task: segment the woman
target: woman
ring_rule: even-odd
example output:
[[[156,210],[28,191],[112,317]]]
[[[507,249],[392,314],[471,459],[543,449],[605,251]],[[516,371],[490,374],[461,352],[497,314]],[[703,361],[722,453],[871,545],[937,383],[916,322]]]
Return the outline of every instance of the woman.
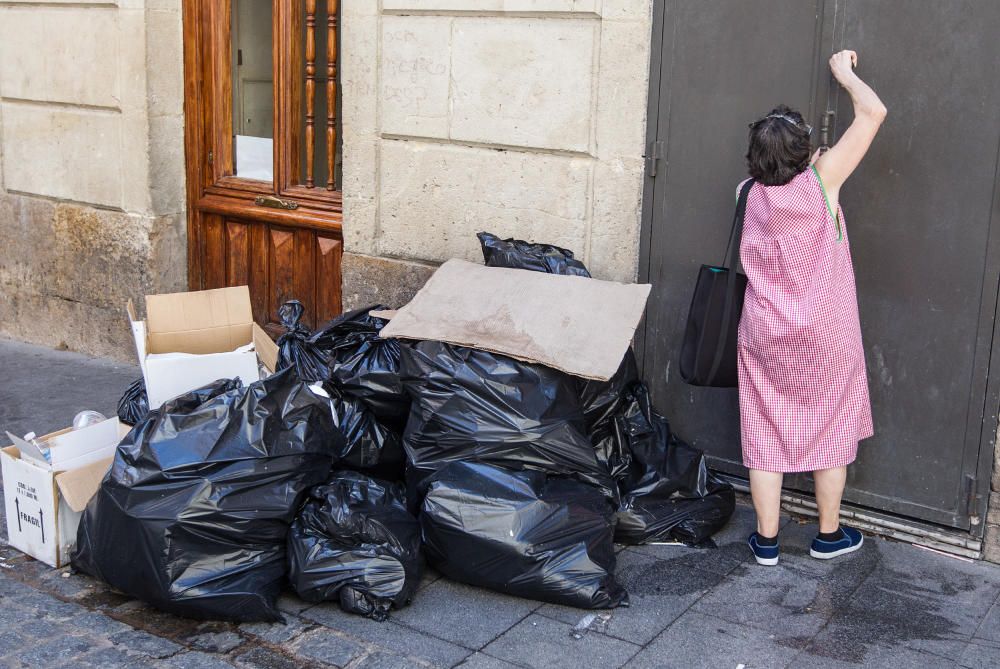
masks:
[[[757,530],[747,540],[758,564],[777,565],[781,485],[784,473],[813,471],[820,527],[809,554],[824,560],[858,550],[864,541],[860,531],[838,525],[847,466],[855,460],[859,441],[873,435],[873,429],[851,255],[839,201],[840,188],[862,160],[886,115],[886,109],[873,90],[856,76],[857,54],[843,50],[830,58],[832,74],[851,96],[856,117],[837,144],[810,162],[810,128],[799,113],[782,106],[751,125],[747,161],[754,183],[748,196],[740,257],[749,280],[739,332],[739,384],[744,465],[750,470],[751,491],[757,516]]]

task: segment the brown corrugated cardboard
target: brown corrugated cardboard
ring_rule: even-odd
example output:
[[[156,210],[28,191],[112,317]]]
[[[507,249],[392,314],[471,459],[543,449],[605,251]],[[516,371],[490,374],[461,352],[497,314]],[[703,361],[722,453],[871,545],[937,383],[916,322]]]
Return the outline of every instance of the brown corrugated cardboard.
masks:
[[[139,321],[131,301],[127,306],[151,408],[157,407],[168,399],[221,378],[240,378],[246,385],[259,379],[258,360],[269,370],[275,370],[278,353],[277,345],[253,321],[248,287],[242,286],[214,290],[146,296],[147,321]],[[253,343],[255,351],[238,350]]]
[[[563,276],[513,269],[486,267],[460,260],[450,260],[440,267],[410,303],[397,312],[380,336],[442,341],[500,353],[521,360],[540,363],[584,378],[607,380],[616,372],[633,338],[650,292],[650,285],[624,284],[574,276]]]

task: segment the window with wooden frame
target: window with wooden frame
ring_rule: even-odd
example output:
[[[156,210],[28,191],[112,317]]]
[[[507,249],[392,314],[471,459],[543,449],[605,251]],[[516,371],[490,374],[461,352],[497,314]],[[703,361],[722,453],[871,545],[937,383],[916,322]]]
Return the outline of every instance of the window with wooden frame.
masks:
[[[186,150],[189,210],[189,282],[191,290],[248,283],[257,320],[277,331],[277,308],[287,299],[299,299],[305,306],[306,323],[313,326],[340,312],[340,261],[342,245],[339,55],[339,0],[184,0]]]

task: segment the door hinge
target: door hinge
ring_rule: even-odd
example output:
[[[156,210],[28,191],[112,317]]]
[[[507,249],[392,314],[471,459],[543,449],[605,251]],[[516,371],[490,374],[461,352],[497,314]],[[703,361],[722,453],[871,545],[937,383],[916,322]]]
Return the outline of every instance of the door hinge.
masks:
[[[964,476],[965,515],[970,518],[970,522],[974,525],[978,524],[979,520],[976,514],[979,498],[980,497],[976,490],[977,486],[977,481],[975,476],[968,474]]]
[[[663,149],[664,143],[662,140],[658,140],[651,143],[647,158],[649,161],[648,173],[649,177],[654,178],[658,175],[658,164],[663,155]]]
[[[209,150],[207,156],[207,165],[212,166],[214,162],[214,156],[213,151]]]

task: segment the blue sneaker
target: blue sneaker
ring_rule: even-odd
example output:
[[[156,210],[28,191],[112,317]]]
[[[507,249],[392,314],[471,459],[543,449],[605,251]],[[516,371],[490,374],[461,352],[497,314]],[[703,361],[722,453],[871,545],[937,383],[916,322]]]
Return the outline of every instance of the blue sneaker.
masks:
[[[860,531],[852,528],[841,526],[842,538],[836,541],[823,541],[817,537],[813,540],[810,551],[811,556],[818,559],[830,559],[853,552],[861,548],[863,544],[863,536]]]
[[[779,545],[769,546],[762,546],[758,544],[759,533],[753,532],[749,537],[747,542],[758,564],[766,566],[773,566],[778,564],[779,556]]]

